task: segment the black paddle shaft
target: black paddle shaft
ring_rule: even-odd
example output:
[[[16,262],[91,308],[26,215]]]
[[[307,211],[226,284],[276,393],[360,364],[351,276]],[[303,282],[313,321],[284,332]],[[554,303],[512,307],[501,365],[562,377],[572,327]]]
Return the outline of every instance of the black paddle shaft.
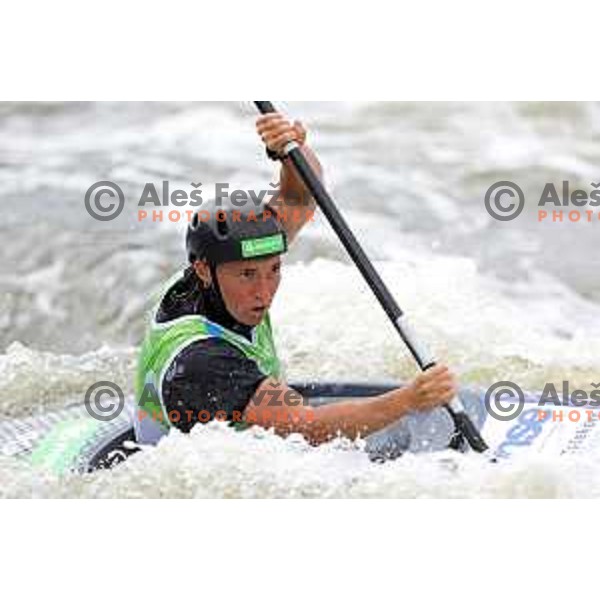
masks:
[[[285,156],[289,157],[299,176],[312,195],[344,247],[359,270],[422,371],[435,367],[435,360],[417,341],[401,309],[376,270],[320,180],[316,175],[296,143],[292,142],[286,147]],[[446,406],[458,431],[463,435],[473,449],[478,452],[484,452],[489,448],[464,410],[459,400],[455,399],[451,405]],[[270,101],[254,101],[260,113],[265,114],[277,112]]]

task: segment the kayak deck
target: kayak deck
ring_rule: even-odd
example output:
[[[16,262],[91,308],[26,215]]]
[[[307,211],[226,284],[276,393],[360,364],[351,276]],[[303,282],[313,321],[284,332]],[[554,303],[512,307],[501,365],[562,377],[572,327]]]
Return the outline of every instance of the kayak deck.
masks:
[[[21,419],[0,422],[0,455],[24,458],[32,464],[60,473],[71,471],[87,472],[102,468],[110,468],[141,448],[135,442],[134,422],[136,410],[133,400],[129,399],[121,413],[111,421],[100,421],[92,418],[82,404],[75,404],[53,412]],[[396,458],[407,451],[416,452],[441,450],[447,448],[454,431],[451,420],[444,410],[431,411],[427,417],[411,415],[366,438],[366,451],[373,460],[386,460]],[[350,399],[366,399],[400,387],[393,384],[347,383],[300,383],[291,385],[307,399],[312,407]],[[461,397],[471,417],[480,427],[486,416],[477,394],[464,390]]]
[[[0,421],[0,456],[17,457],[56,473],[92,471],[99,468],[111,468],[141,448],[136,442],[134,424],[137,415],[133,399],[128,399],[123,410],[114,420],[100,421],[92,418],[82,404],[75,404],[53,412],[16,420]],[[600,410],[592,411],[585,407],[564,406],[547,408],[547,414],[541,419],[540,393],[526,393],[522,413],[513,421],[504,421],[492,418],[488,415],[485,405],[485,388],[462,388],[459,395],[469,417],[480,430],[498,458],[507,458],[536,451],[556,456],[577,454],[600,447]],[[383,461],[397,458],[406,452],[416,453],[435,452],[453,448],[454,427],[448,412],[441,408],[425,413],[411,414],[366,438],[365,450],[373,461]],[[375,384],[367,383],[291,383],[314,407],[348,399],[365,400],[400,387],[392,383]],[[556,411],[563,411],[563,418],[556,418]],[[586,414],[594,412],[593,420],[586,419]]]

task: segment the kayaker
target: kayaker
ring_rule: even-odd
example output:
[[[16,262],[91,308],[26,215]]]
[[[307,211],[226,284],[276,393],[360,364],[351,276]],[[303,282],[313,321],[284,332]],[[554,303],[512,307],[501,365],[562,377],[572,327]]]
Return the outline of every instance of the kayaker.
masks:
[[[186,242],[189,265],[181,276],[169,284],[155,311],[140,355],[136,387],[139,409],[135,424],[137,440],[142,443],[153,443],[172,425],[187,433],[194,425],[214,419],[225,420],[238,426],[259,425],[282,435],[299,432],[312,444],[323,443],[340,434],[352,439],[375,432],[413,411],[426,411],[448,402],[458,392],[455,378],[446,366],[440,365],[418,376],[406,386],[374,398],[346,401],[313,408],[297,393],[286,385],[278,360],[268,313],[280,283],[282,255],[315,210],[315,204],[285,158],[281,163],[279,195],[265,207],[221,205],[196,213],[188,228]],[[271,157],[277,159],[288,141],[296,141],[312,167],[322,177],[319,161],[306,143],[306,130],[300,122],[290,123],[280,112],[258,117],[257,129]]]

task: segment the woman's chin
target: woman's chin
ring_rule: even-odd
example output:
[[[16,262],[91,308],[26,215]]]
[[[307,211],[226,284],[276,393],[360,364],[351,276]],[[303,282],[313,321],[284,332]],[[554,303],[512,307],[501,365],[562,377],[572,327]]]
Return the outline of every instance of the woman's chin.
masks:
[[[266,311],[262,310],[260,311],[252,311],[244,317],[243,323],[249,326],[255,326],[259,324],[263,319]]]

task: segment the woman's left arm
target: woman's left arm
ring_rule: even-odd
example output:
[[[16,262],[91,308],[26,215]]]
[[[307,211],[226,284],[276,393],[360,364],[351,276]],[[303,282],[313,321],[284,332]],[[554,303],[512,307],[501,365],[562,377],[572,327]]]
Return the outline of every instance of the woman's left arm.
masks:
[[[268,207],[274,209],[280,216],[281,221],[286,231],[289,243],[293,240],[306,223],[313,220],[316,208],[316,204],[310,193],[296,173],[290,158],[284,158],[281,163],[278,195],[269,202]],[[300,150],[318,177],[322,178],[322,169],[320,163],[312,149],[306,145],[306,128],[298,121],[291,123],[280,113],[270,113],[257,118],[257,131],[265,144],[271,151],[280,154],[290,141],[296,141],[300,146]]]

